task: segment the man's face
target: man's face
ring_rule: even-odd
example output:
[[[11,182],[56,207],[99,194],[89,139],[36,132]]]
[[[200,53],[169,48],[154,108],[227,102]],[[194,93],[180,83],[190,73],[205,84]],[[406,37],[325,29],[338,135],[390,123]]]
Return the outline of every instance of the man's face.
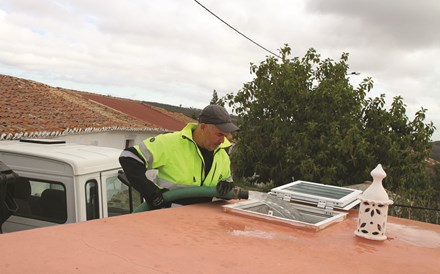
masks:
[[[226,132],[224,132],[219,129],[214,125],[208,124],[204,124],[202,128],[204,133],[204,148],[210,151],[214,151],[222,142],[223,144],[224,138],[229,134]]]

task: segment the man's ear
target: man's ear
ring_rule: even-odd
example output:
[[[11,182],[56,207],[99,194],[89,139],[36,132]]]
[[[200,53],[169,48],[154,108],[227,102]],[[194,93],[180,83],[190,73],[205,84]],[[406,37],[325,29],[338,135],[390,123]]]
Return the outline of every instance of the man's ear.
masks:
[[[209,126],[207,124],[203,123],[202,124],[201,122],[200,127],[203,131]]]

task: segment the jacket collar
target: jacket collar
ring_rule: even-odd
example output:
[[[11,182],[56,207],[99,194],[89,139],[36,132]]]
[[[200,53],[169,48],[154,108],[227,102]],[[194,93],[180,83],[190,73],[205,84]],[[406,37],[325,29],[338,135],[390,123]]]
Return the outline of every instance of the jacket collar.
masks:
[[[195,142],[193,138],[193,131],[197,126],[199,124],[195,123],[188,123],[181,131],[181,135]],[[231,144],[229,140],[225,137],[224,140],[224,142],[220,144],[218,148],[216,150],[220,148],[227,148],[231,146]]]

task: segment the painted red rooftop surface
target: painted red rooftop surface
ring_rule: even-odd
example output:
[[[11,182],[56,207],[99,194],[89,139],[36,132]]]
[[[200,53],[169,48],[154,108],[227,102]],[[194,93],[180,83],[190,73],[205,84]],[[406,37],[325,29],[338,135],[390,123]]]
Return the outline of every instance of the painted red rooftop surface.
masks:
[[[0,235],[0,248],[1,252],[0,273],[278,273],[412,273],[440,273],[440,226],[436,225],[392,217],[388,218],[387,234],[388,239],[384,241],[375,241],[357,237],[353,234],[356,227],[357,211],[351,212],[346,220],[332,225],[318,232],[303,230],[224,212],[221,202],[208,204],[201,204],[146,212],[98,220]]]
[[[86,98],[100,103],[107,106],[144,121],[155,125],[159,125],[164,128],[169,130],[178,131],[182,129],[186,124],[188,122],[195,122],[192,119],[183,117],[184,115],[177,117],[177,113],[171,113],[144,103],[140,101],[133,100],[101,95],[92,93],[78,92],[81,95]]]

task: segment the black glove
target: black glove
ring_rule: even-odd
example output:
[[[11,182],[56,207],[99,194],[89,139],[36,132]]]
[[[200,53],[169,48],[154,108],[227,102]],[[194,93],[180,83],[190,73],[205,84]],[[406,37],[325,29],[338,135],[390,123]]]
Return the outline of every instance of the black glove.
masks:
[[[223,181],[219,181],[216,187],[216,189],[220,196],[224,196],[232,190],[235,186],[233,182]]]
[[[169,191],[166,188],[162,189],[157,188],[149,198],[147,201],[148,203],[151,207],[151,209],[157,209],[167,207],[171,206],[170,205],[170,203],[167,203],[164,198],[163,195],[164,192]]]

